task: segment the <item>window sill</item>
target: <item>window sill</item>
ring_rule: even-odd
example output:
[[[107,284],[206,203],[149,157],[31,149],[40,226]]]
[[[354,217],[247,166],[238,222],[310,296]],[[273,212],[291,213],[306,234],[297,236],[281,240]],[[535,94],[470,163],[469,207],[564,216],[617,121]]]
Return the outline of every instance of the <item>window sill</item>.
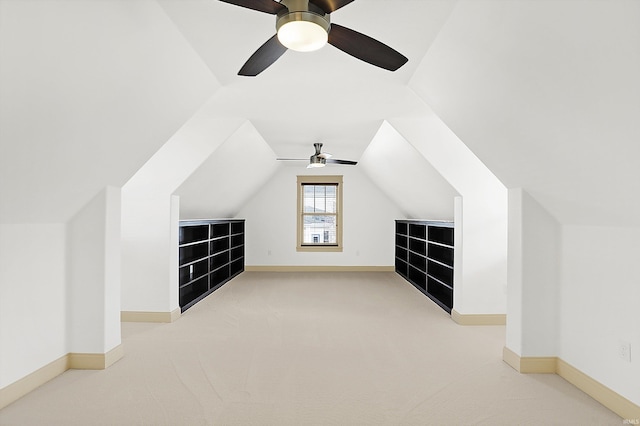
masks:
[[[322,246],[318,245],[318,246],[307,245],[301,246],[300,245],[296,247],[296,251],[301,252],[342,252],[343,250],[341,246]]]

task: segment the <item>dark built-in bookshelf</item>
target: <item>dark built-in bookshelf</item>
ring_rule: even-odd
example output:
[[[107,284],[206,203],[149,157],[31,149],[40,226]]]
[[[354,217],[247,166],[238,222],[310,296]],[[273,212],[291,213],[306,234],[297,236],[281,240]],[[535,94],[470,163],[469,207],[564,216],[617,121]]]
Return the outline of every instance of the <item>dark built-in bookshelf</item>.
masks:
[[[453,271],[454,261],[454,222],[406,220],[396,220],[395,267],[397,272],[430,298],[444,310],[450,313],[453,307],[453,297],[454,275]]]
[[[245,225],[244,220],[200,220],[180,221],[179,228],[179,304],[183,312],[240,273],[244,271],[244,249]]]

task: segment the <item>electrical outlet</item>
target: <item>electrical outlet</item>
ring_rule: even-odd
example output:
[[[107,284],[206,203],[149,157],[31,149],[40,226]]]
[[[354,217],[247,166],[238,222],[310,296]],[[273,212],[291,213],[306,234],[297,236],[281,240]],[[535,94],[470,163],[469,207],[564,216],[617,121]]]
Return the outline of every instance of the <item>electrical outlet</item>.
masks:
[[[620,340],[618,349],[619,357],[624,360],[628,362],[631,362],[631,346],[629,342],[624,341]]]

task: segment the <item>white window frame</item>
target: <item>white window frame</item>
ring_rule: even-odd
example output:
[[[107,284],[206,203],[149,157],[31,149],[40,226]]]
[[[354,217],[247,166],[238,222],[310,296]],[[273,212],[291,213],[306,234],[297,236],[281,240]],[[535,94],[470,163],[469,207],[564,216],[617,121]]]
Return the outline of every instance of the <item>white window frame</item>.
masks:
[[[342,243],[343,213],[343,176],[339,175],[309,175],[297,177],[297,245],[296,250],[302,252],[343,252],[343,247]],[[304,216],[310,213],[304,213],[303,208],[303,202],[304,196],[303,191],[304,185],[324,185],[336,185],[336,244],[329,244],[323,243],[315,244],[303,243],[304,231]],[[317,216],[317,213],[312,214]]]

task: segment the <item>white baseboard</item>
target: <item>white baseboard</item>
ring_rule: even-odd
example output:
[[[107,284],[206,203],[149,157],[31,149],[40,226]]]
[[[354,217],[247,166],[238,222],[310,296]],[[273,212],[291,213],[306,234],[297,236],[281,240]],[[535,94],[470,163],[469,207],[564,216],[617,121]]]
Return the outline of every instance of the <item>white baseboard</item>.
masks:
[[[553,373],[558,375],[581,390],[612,411],[624,419],[636,421],[640,418],[640,407],[561,359],[556,357],[521,357],[509,349],[505,347],[503,349],[503,360],[509,365],[517,371],[521,373]]]
[[[176,321],[181,315],[181,310],[178,308],[173,311],[169,312],[156,312],[134,311],[121,311],[121,322],[140,322],[163,323],[170,323]]]
[[[0,390],[0,410],[32,391],[70,369],[92,369],[99,370],[107,368],[121,358],[124,353],[122,345],[118,345],[107,353],[68,353],[44,366],[19,380],[1,389]]]

